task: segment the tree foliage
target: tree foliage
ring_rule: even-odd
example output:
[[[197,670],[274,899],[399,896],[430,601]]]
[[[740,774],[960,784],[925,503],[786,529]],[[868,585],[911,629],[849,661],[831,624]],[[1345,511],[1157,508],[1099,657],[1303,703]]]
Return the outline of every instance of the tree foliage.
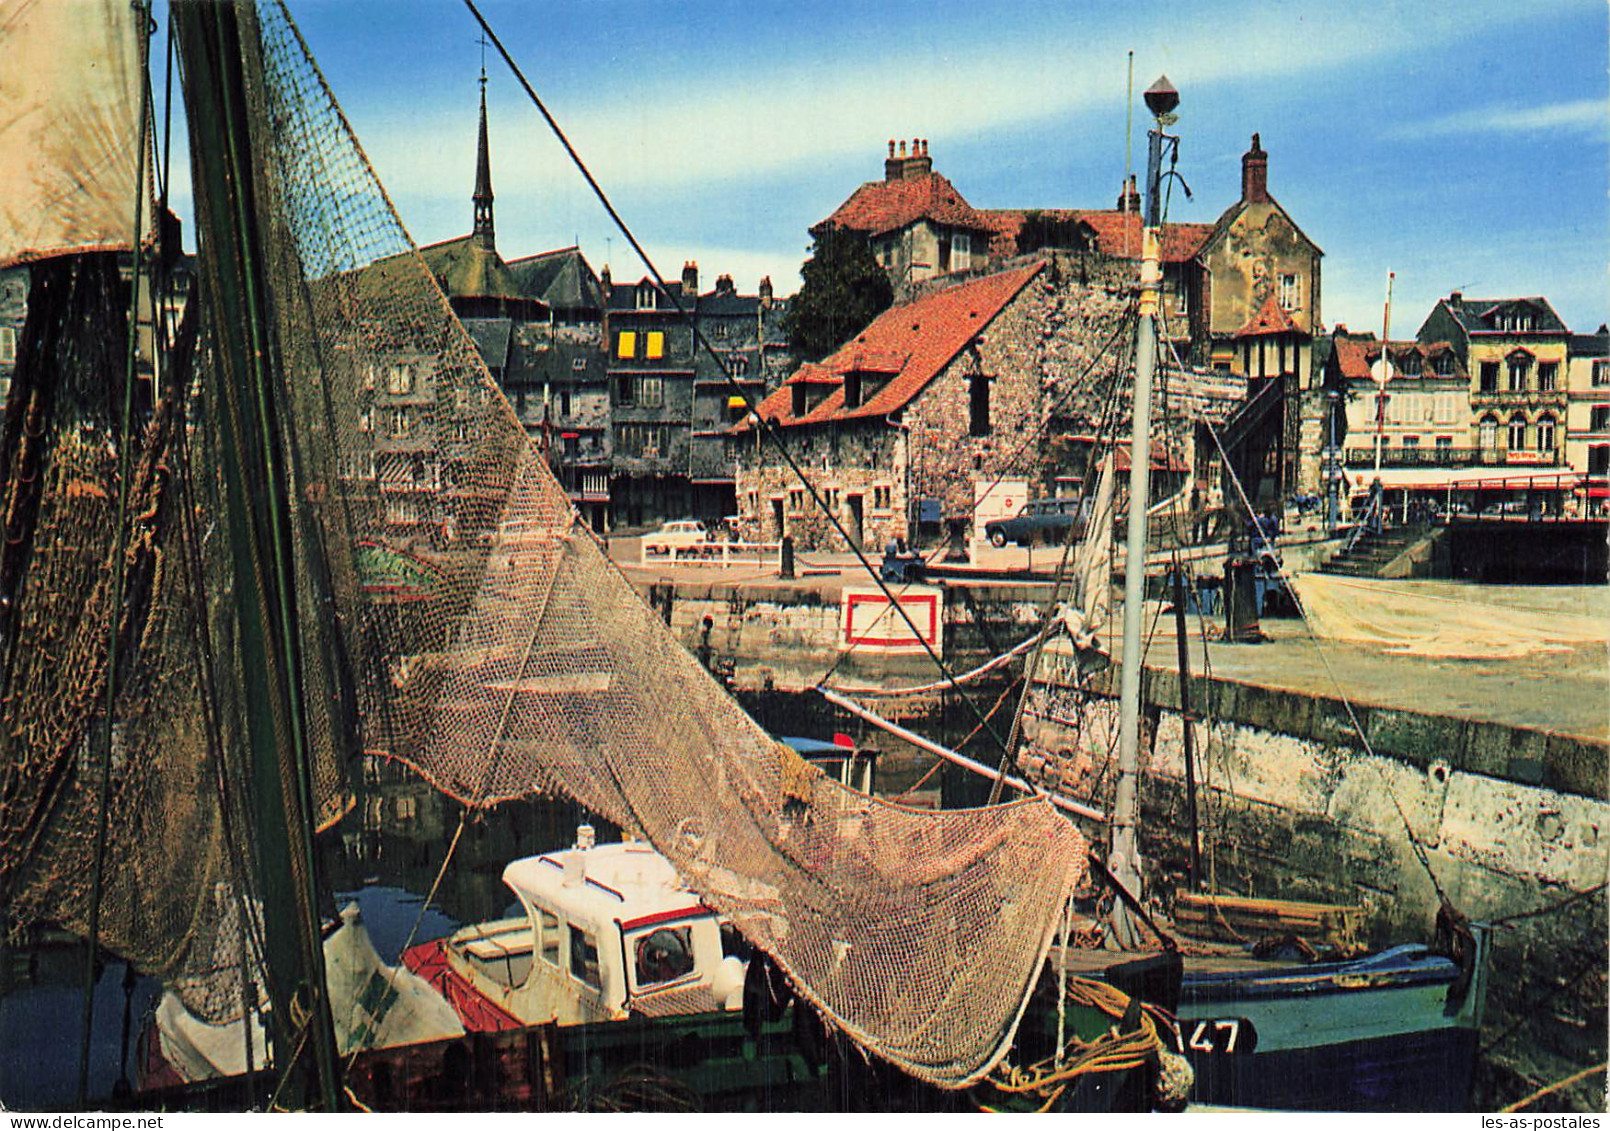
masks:
[[[860,331],[893,302],[893,290],[886,272],[877,262],[863,234],[834,226],[822,229],[814,243],[811,256],[801,267],[802,286],[789,305],[788,330],[790,343],[799,354],[809,360],[819,360]]]

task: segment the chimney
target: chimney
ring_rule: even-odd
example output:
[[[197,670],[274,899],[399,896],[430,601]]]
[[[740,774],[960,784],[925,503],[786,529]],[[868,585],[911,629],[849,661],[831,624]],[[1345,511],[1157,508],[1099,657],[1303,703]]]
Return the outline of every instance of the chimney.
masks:
[[[773,286],[769,274],[760,280],[759,287],[759,297],[762,308],[768,308],[773,302]]]
[[[696,297],[698,293],[698,269],[695,261],[686,261],[682,271],[682,293],[684,297]]]
[[[886,181],[896,181],[901,179],[903,168],[903,160],[896,157],[895,151],[896,143],[892,138],[888,143],[888,156],[885,162],[885,173]]]
[[[1131,213],[1139,213],[1141,209],[1141,199],[1138,190],[1135,175],[1130,175],[1124,185],[1117,202],[1117,209],[1122,212]]]
[[[927,139],[912,139],[912,157],[906,162],[904,176],[909,179],[913,179],[929,175],[932,170],[932,162],[928,152]]]
[[[715,292],[718,295],[729,296],[735,294],[735,286],[731,274],[723,274],[717,277],[715,285]]]
[[[1456,290],[1451,292],[1448,302],[1452,306],[1457,306],[1462,305],[1463,297],[1461,291]]]
[[[1242,201],[1246,203],[1266,203],[1270,201],[1267,186],[1267,170],[1268,162],[1267,153],[1261,148],[1259,134],[1253,133],[1250,150],[1243,155]]]

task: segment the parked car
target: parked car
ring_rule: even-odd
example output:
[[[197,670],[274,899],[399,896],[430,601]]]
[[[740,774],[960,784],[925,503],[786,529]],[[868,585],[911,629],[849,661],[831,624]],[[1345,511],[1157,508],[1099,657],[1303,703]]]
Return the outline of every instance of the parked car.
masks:
[[[659,530],[644,537],[642,548],[644,555],[668,555],[675,549],[704,544],[710,541],[709,534],[701,520],[676,520],[664,523]]]
[[[1009,518],[991,520],[985,524],[985,534],[992,545],[1002,548],[1008,541],[1026,545],[1032,542],[1036,536],[1042,536],[1050,541],[1063,541],[1072,526],[1074,538],[1084,537],[1088,508],[1079,497],[1054,497],[1028,501],[1016,515]]]

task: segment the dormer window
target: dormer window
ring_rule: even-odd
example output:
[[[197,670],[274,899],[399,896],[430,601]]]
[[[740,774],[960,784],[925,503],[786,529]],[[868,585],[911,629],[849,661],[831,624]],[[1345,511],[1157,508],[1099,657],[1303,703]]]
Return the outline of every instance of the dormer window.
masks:
[[[1526,307],[1512,307],[1497,314],[1494,320],[1495,328],[1503,332],[1518,333],[1532,333],[1536,327],[1535,313]]]
[[[1450,351],[1444,350],[1433,359],[1433,372],[1439,376],[1454,376],[1456,372],[1455,358]]]
[[[638,287],[636,295],[636,307],[640,310],[651,310],[657,307],[656,291],[652,285],[645,284]]]
[[[859,408],[862,403],[862,375],[858,372],[849,372],[844,379],[844,389],[843,408],[848,409]]]
[[[1400,374],[1407,376],[1418,376],[1422,371],[1422,356],[1416,351],[1410,351],[1401,355],[1397,360],[1397,368]]]
[[[802,384],[795,384],[792,388],[792,415],[796,417],[803,417],[807,412],[807,405],[806,386]]]

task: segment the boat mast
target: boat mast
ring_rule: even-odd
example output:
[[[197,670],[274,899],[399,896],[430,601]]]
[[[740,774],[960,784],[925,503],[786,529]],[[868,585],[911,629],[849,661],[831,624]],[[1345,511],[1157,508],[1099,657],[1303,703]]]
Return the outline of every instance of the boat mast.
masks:
[[[1154,127],[1148,131],[1148,163],[1135,346],[1135,375],[1128,500],[1129,511],[1125,558],[1125,584],[1120,705],[1120,743],[1108,868],[1117,882],[1138,898],[1141,890],[1141,873],[1136,828],[1143,608],[1149,491],[1151,383],[1156,364],[1157,316],[1160,293],[1160,186],[1165,127],[1172,124],[1180,96],[1164,75],[1142,95],[1154,118]],[[1114,900],[1112,922],[1116,940],[1124,949],[1134,947],[1140,939],[1122,900]]]
[[[310,743],[303,691],[303,645],[300,639],[285,446],[285,377],[275,334],[267,255],[259,217],[245,68],[247,48],[255,45],[255,27],[234,4],[173,5],[172,10],[190,128],[202,297],[215,348],[215,376],[207,392],[218,403],[208,414],[218,425],[219,478],[226,484],[220,526],[227,537],[241,680],[239,690],[247,750],[252,842],[248,847],[262,901],[267,987],[282,1106],[341,1111],[337,1055],[326,985],[316,892]]]

